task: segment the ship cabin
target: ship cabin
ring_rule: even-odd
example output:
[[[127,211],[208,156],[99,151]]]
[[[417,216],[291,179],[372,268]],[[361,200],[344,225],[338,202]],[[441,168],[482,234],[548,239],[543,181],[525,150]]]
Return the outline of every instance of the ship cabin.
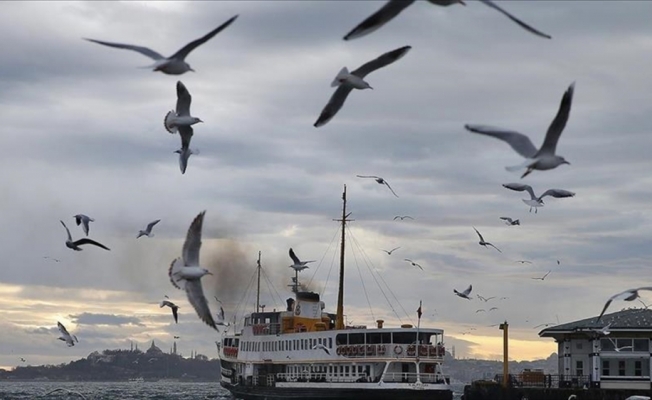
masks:
[[[374,385],[390,383],[417,384],[439,384],[448,385],[449,381],[442,373],[441,365],[444,358],[443,329],[418,329],[410,325],[403,325],[399,328],[383,328],[383,320],[378,320],[376,329],[369,329],[365,326],[352,326],[336,330],[336,315],[324,312],[324,304],[317,293],[307,292],[298,292],[295,299],[287,299],[287,310],[278,312],[257,312],[246,316],[242,330],[234,335],[226,336],[222,339],[223,366],[233,370],[222,373],[233,384],[291,387],[306,382],[330,384],[363,384]]]
[[[592,387],[606,389],[629,389],[650,390],[652,386],[652,317],[652,310],[638,308],[634,308],[604,315],[599,323],[595,317],[546,328],[538,334],[542,337],[552,337],[558,343],[559,365],[559,387]]]

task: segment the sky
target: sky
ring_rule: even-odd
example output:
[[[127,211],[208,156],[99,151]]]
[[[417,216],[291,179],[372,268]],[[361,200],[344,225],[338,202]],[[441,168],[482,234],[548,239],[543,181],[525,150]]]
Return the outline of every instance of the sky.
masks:
[[[0,253],[5,257],[0,275],[0,367],[49,364],[67,363],[97,350],[149,346],[152,340],[166,352],[177,335],[179,351],[187,356],[194,350],[215,358],[218,334],[200,322],[183,292],[173,288],[166,273],[172,260],[179,255],[190,221],[206,209],[200,263],[216,274],[202,279],[212,312],[218,312],[217,295],[229,319],[255,309],[254,272],[259,250],[265,273],[261,285],[261,304],[281,310],[290,294],[290,246],[302,260],[317,260],[299,276],[335,312],[337,297],[338,241],[342,191],[346,184],[350,219],[346,244],[345,313],[350,324],[373,326],[378,318],[390,327],[417,323],[416,308],[423,301],[422,327],[444,328],[446,347],[456,346],[457,357],[500,359],[502,331],[493,325],[507,320],[510,326],[510,357],[517,360],[545,358],[557,349],[553,340],[539,338],[537,324],[562,323],[597,316],[607,298],[625,289],[651,284],[642,278],[652,259],[652,218],[650,162],[652,119],[652,49],[651,2],[570,1],[498,1],[505,9],[552,37],[550,41],[527,32],[493,9],[473,0],[446,8],[418,1],[375,33],[347,42],[341,38],[384,3],[368,1],[158,2],[6,2],[0,15],[0,35],[5,38],[0,66],[1,146],[5,151],[0,159]],[[548,171],[536,171],[525,178],[504,168],[524,160],[505,143],[464,130],[464,124],[485,124],[521,131],[539,147],[570,83],[577,82],[570,117],[556,150],[571,163]],[[352,70],[383,53],[408,45],[413,47],[402,59],[365,77],[374,90],[354,90],[335,118],[320,128],[312,127],[334,89],[329,85],[343,65]],[[177,77],[141,68],[153,62],[143,55],[81,40],[87,38],[147,46],[167,56],[238,14],[234,24],[189,54],[186,60],[195,71]],[[191,148],[199,149],[182,176],[178,164],[179,136],[167,133],[162,124],[165,114],[176,106],[176,80],[181,80],[192,95],[191,113],[205,122],[195,125]],[[536,214],[520,201],[527,196],[500,186],[512,182],[528,183],[538,194],[552,187],[576,192],[574,198],[548,198]],[[79,253],[65,247],[64,220],[76,240],[84,235],[71,216],[81,213],[93,217],[89,237],[111,247],[111,252],[87,246]],[[178,325],[158,304],[166,294],[181,307]],[[57,339],[57,320],[80,339],[71,349]],[[384,176],[399,197],[370,179],[356,178],[356,174]],[[138,231],[157,218],[154,237],[135,239]],[[473,226],[502,251],[480,247]],[[471,302],[452,294],[473,284]],[[500,216],[520,218],[521,226],[505,226]],[[610,311],[642,304],[614,301]],[[397,215],[411,215],[415,220],[392,220]],[[652,294],[641,293],[644,303],[652,301]],[[401,246],[391,256],[382,251]],[[496,298],[483,303],[476,295]],[[423,271],[403,259],[413,259]]]

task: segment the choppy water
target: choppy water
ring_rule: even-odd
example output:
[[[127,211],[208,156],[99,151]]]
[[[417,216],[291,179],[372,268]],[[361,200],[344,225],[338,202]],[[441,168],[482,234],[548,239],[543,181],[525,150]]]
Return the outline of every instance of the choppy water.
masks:
[[[173,399],[177,400],[204,399],[232,399],[230,393],[222,388],[218,382],[204,383],[182,382],[42,382],[13,382],[1,381],[0,386],[0,399],[4,400],[31,399],[29,400],[81,399],[81,397],[61,391],[45,396],[46,393],[57,388],[63,388],[81,393],[89,400],[142,400],[153,399],[160,400]]]
[[[222,388],[218,382],[204,383],[182,382],[53,382],[16,382],[0,381],[0,399],[7,400],[30,399],[28,400],[80,399],[82,398],[64,391],[60,391],[46,396],[45,394],[57,388],[62,388],[81,393],[87,400],[146,400],[150,399],[163,400],[220,399],[229,400],[233,398],[228,391]],[[463,385],[453,385],[454,399],[459,399],[463,390]]]

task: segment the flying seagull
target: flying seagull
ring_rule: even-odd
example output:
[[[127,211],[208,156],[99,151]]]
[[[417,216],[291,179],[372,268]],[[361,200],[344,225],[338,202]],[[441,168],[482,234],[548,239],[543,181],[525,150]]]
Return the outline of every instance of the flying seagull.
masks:
[[[472,300],[469,296],[472,290],[472,285],[468,285],[470,286],[465,290],[463,292],[459,292],[455,289],[453,290],[456,295],[462,298],[469,299],[467,300]]]
[[[532,278],[530,279],[536,280],[540,280],[544,281],[547,276],[552,272],[550,271],[549,271],[542,277],[538,277]]]
[[[522,200],[526,205],[530,206],[530,213],[533,207],[535,210],[535,215],[537,212],[539,207],[544,207],[543,197],[548,196],[559,198],[574,197],[575,193],[566,190],[560,189],[550,189],[544,192],[541,196],[537,197],[534,193],[533,188],[529,185],[517,183],[510,183],[508,184],[503,184],[502,186],[508,189],[516,191],[526,191],[530,194],[531,198],[528,200],[523,198]]]
[[[220,311],[217,315],[216,325],[227,326],[227,327],[230,326],[230,323],[228,324],[225,323],[225,313],[223,307],[220,307]]]
[[[20,359],[22,363],[23,361],[23,363],[27,361],[22,357]]]
[[[519,225],[520,227],[520,221],[519,219],[513,220],[509,217],[500,217],[501,220],[504,220],[506,225],[510,226]]]
[[[403,220],[407,218],[413,220],[414,220],[414,218],[410,216],[406,215],[407,216],[395,216],[393,220],[394,220],[398,219]]]
[[[479,299],[485,302],[487,302],[492,299],[497,298],[494,296],[486,298],[480,295],[476,295]]]
[[[619,347],[617,346],[615,341],[613,339],[609,337],[610,338],[606,338],[613,344],[614,348],[614,351],[619,352],[625,349],[633,349],[633,346],[631,345]],[[646,396],[641,396],[644,397]]]
[[[603,309],[596,321],[596,323],[600,321],[605,312],[613,300],[622,296],[624,301],[632,301],[639,298],[639,290],[645,290],[652,291],[652,287],[641,287],[634,289],[629,289],[620,293],[616,294],[609,298],[605,304]]]
[[[518,260],[514,261],[522,264],[528,263],[526,264],[532,264],[532,262],[527,260]]]
[[[393,251],[394,252],[396,250],[401,248],[400,245],[399,247],[393,248],[393,249],[389,251],[385,250],[381,250],[387,253],[389,255],[391,255]]]
[[[202,37],[189,43],[185,46],[169,57],[165,57],[158,53],[146,47],[133,45],[108,42],[84,38],[85,40],[111,47],[136,51],[154,60],[155,64],[141,68],[151,68],[155,71],[160,71],[166,74],[175,75],[179,75],[189,71],[194,71],[185,61],[185,59],[191,51],[209,40],[232,23],[239,16],[236,15],[223,24]]]
[[[208,274],[213,275],[210,271],[199,266],[199,255],[201,244],[201,234],[205,211],[201,211],[195,218],[190,225],[182,251],[182,256],[174,260],[171,264],[168,272],[172,285],[178,289],[185,290],[189,301],[196,311],[201,320],[214,329],[218,331],[202,289],[201,278]]]
[[[320,349],[324,351],[327,355],[330,355],[330,352],[327,347],[322,344],[316,344],[310,349],[315,350],[320,350]]]
[[[138,234],[137,238],[140,238],[142,236],[152,237],[155,235],[151,233],[153,227],[159,222],[160,222],[160,219],[158,219],[154,221],[149,223],[147,226],[145,230],[140,230]]]
[[[488,310],[489,312],[494,310],[498,310],[498,307],[493,307]]]
[[[167,131],[172,134],[176,133],[180,127],[189,126],[197,123],[204,122],[199,118],[190,116],[190,108],[192,97],[184,84],[179,80],[176,85],[177,99],[176,110],[172,110],[167,113],[164,119],[164,126]]]
[[[178,323],[178,312],[179,306],[178,306],[172,302],[167,300],[164,300],[160,302],[160,308],[167,306],[172,310],[172,314],[176,323]]]
[[[417,267],[422,270],[424,269],[417,263],[416,263],[410,259],[406,259],[408,258],[404,259],[404,261],[406,261],[410,263],[412,264],[410,265]]]
[[[516,171],[526,168],[525,173],[520,177],[523,178],[529,174],[534,170],[548,170],[553,169],[562,164],[571,164],[562,157],[555,154],[558,141],[562,132],[565,127],[569,117],[574,90],[574,81],[564,94],[557,114],[547,131],[546,136],[543,143],[539,149],[535,148],[531,141],[527,136],[517,132],[503,129],[480,125],[465,125],[466,129],[472,132],[487,135],[505,141],[518,153],[527,160],[520,165],[505,168],[509,171]]]
[[[302,261],[296,256],[292,248],[290,248],[289,250],[289,254],[290,258],[293,260],[293,265],[288,266],[298,272],[299,272],[304,269],[309,268],[306,264],[317,261],[316,260]]]
[[[346,67],[342,68],[331,85],[331,87],[338,86],[325,107],[322,111],[318,119],[314,124],[316,128],[324,125],[331,120],[343,105],[348,95],[352,89],[373,89],[364,79],[369,73],[386,66],[396,61],[405,55],[411,48],[411,46],[405,46],[386,53],[373,60],[366,63],[350,73]]]
[[[66,247],[76,251],[80,251],[84,250],[78,246],[86,244],[91,244],[102,248],[106,250],[110,250],[109,248],[91,239],[87,238],[83,238],[73,242],[70,232],[64,222],[60,220],[61,224],[63,225],[66,230],[68,238],[65,243]]]
[[[174,339],[180,339],[180,336],[173,336]]]
[[[67,330],[64,325],[57,321],[57,325],[61,335],[58,339],[63,341],[70,347],[74,346],[75,342],[79,342],[76,336],[75,335],[71,335]]]
[[[474,313],[485,312],[487,311],[484,309],[479,309]]]
[[[409,6],[414,3],[414,0],[389,0],[383,7],[366,19],[347,34],[343,40],[350,40],[364,36],[378,29],[391,20]],[[500,7],[490,0],[480,0],[481,2],[503,14],[526,30],[538,36],[551,39],[551,36],[539,31],[515,17]],[[455,4],[459,4],[466,5],[464,0],[427,0],[432,4],[443,6],[449,6]]]
[[[484,240],[483,237],[477,229],[473,227],[480,239],[479,245],[480,243],[480,245],[485,247],[490,246],[494,248],[498,251],[502,253],[502,251],[492,244]]]
[[[389,189],[397,198],[399,197],[393,190],[389,184],[384,178],[376,176],[368,176],[356,175],[357,177],[362,178],[373,178],[377,183],[382,185],[386,185]]]
[[[42,258],[47,259],[49,259],[55,262],[59,263],[62,260],[54,258],[49,256],[45,256]]]
[[[87,237],[89,233],[89,224],[90,222],[94,222],[95,220],[85,215],[81,214],[76,214],[78,215],[72,216],[75,218],[76,224],[78,227],[81,223],[82,224],[82,228],[86,235]]]

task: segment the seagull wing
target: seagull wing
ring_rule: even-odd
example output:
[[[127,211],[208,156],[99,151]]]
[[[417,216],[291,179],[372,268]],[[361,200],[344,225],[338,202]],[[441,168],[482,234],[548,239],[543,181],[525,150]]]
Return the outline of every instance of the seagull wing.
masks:
[[[494,248],[501,253],[503,252],[494,245],[488,242],[486,242],[486,244]]]
[[[159,222],[160,222],[160,219],[158,219],[148,224],[146,229],[148,233],[151,233],[152,228]]]
[[[176,324],[177,322],[178,324],[178,307],[176,306],[172,307],[171,306],[172,313]]]
[[[190,116],[190,112],[191,96],[184,84],[180,81],[178,81],[176,86],[177,96],[176,113],[180,116]]]
[[[484,240],[482,236],[478,230],[474,227],[473,228],[476,232],[480,239],[480,241],[484,242]]]
[[[344,82],[337,88],[322,111],[318,119],[314,124],[315,127],[319,127],[324,125],[331,120],[340,109],[343,105],[348,95],[354,87],[350,83]]]
[[[200,279],[195,280],[186,281],[185,288],[187,295],[189,301],[196,311],[201,320],[214,329],[218,330],[212,316],[206,299],[204,295]]]
[[[178,127],[179,134],[181,138],[181,143],[182,149],[188,149],[192,137],[194,133],[192,126],[183,125]]]
[[[64,337],[69,338],[70,338],[70,335],[68,331],[67,330],[64,325],[59,322],[57,322],[57,325],[60,332]]]
[[[184,60],[189,53],[197,47],[209,40],[221,31],[227,27],[236,19],[237,19],[238,15],[234,16],[221,25],[202,37],[191,42],[179,50],[169,58],[173,59]]]
[[[384,183],[397,198],[399,197],[393,190],[390,185],[389,185],[387,181],[384,181]]]
[[[516,191],[526,191],[530,194],[531,198],[531,200],[536,200],[537,198],[534,193],[533,189],[530,185],[518,183],[511,183],[507,184],[503,184],[502,186],[508,189],[510,189]]]
[[[470,286],[463,292],[461,293],[464,294],[465,296],[469,296],[472,290],[472,285],[468,285]]]
[[[551,40],[551,36],[542,32],[537,30],[529,25],[520,20],[509,13],[490,0],[479,0],[479,1],[492,8],[498,11],[528,31],[538,36],[546,38]]]
[[[402,47],[383,54],[375,59],[368,62],[364,64],[355,70],[351,72],[351,74],[363,78],[370,73],[376,70],[386,66],[396,61],[404,56],[411,48],[411,46],[404,46]]]
[[[199,266],[199,255],[201,244],[201,239],[203,220],[206,211],[203,211],[197,215],[189,227],[184,245],[183,244],[182,255],[185,266]],[[201,285],[199,291],[203,298],[203,293],[201,293]],[[197,306],[193,304],[195,307],[197,310]],[[187,288],[187,292],[190,293],[188,290]]]
[[[219,316],[221,320],[224,320],[225,318],[225,313],[223,307],[220,307],[220,311]]]
[[[565,127],[569,117],[574,90],[575,83],[572,83],[564,94],[562,98],[558,112],[551,124],[548,130],[543,143],[537,155],[544,154],[555,154],[557,143],[563,130]]]
[[[387,253],[391,253],[396,250],[402,247],[399,247],[401,246],[394,248],[390,251]]]
[[[510,145],[517,153],[526,158],[532,158],[537,152],[537,150],[529,138],[525,135],[515,131],[512,131],[499,128],[481,125],[474,125],[468,124],[464,126],[469,131],[493,137],[504,141]]]
[[[126,44],[117,43],[101,41],[92,39],[84,38],[85,40],[96,43],[111,47],[123,49],[127,49],[135,51],[146,56],[155,60],[165,59],[165,57],[158,53],[146,47],[139,46]]]
[[[596,321],[597,322],[599,322],[607,309],[613,300],[615,298],[620,295],[621,295],[626,292],[623,292],[611,297],[612,298],[608,299],[603,308],[601,312]]]
[[[290,248],[289,251],[289,255],[290,257],[293,261],[295,265],[300,265],[301,263],[300,259],[296,256],[292,248]]]
[[[504,220],[510,223],[512,223],[513,222],[512,218],[508,217],[498,217],[502,220]]]
[[[390,0],[381,8],[358,25],[352,30],[344,36],[343,40],[349,40],[361,37],[373,32],[378,29],[398,15],[402,11],[413,3],[414,3],[414,0]]]
[[[368,178],[381,179],[383,179],[377,176],[368,176],[356,175],[356,177],[363,178]],[[400,216],[399,217],[400,219]]]
[[[81,218],[82,220],[82,224],[83,230],[85,233],[87,237],[89,233],[89,218],[85,216],[82,216]]]
[[[558,189],[550,189],[546,191],[536,200],[540,201],[543,197],[547,196],[551,196],[556,198],[560,198],[571,197],[575,196],[575,193],[566,190]]]
[[[89,238],[82,238],[72,243],[76,246],[87,244],[95,245],[96,246],[110,251],[110,249],[100,243]]]
[[[68,238],[68,240],[72,242],[72,238],[69,230],[65,224],[61,219],[60,221],[62,225],[63,225],[66,230]]]

